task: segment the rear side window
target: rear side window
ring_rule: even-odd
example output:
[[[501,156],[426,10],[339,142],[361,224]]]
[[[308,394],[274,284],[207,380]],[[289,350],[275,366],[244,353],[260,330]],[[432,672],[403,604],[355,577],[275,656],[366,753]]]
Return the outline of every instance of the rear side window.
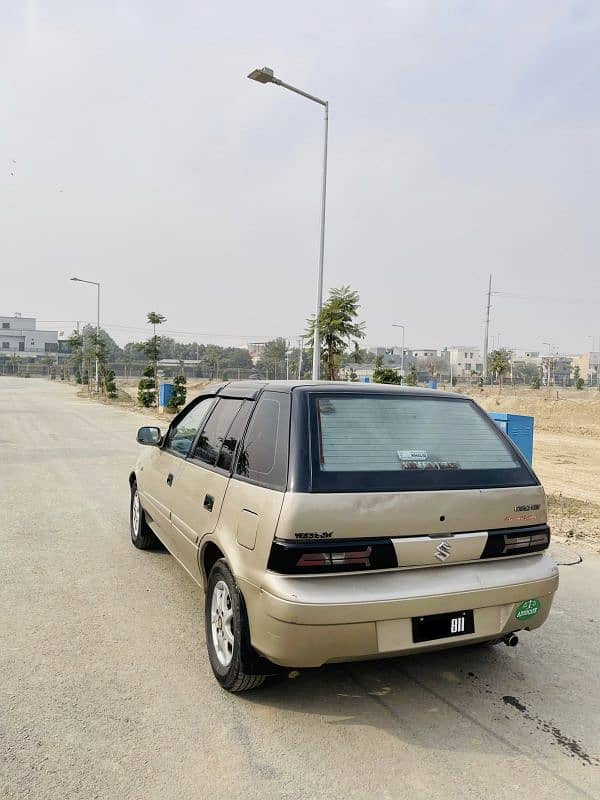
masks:
[[[217,461],[217,466],[228,471],[231,471],[235,454],[245,429],[247,421],[253,407],[253,403],[249,401],[245,401],[237,414],[223,441]]]
[[[242,406],[243,400],[222,398],[218,400],[217,404],[207,421],[198,438],[192,457],[195,460],[201,461],[212,466],[216,465],[223,444],[226,440],[229,429]]]
[[[399,395],[312,395],[311,410],[313,488],[334,491],[371,491],[423,489],[486,488],[494,486],[531,485],[535,480],[521,458],[500,435],[493,422],[471,402],[449,399]]]
[[[281,490],[285,489],[287,482],[289,421],[289,393],[266,392],[261,395],[250,421],[242,446],[238,454],[235,471],[236,475],[267,487]]]

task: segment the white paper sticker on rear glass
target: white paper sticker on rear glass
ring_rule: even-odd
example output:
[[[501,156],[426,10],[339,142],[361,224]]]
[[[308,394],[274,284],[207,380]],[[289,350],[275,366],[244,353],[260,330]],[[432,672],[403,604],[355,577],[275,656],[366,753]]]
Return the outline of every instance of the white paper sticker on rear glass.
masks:
[[[428,455],[426,450],[398,450],[397,452],[398,456],[401,461],[423,461],[427,460]]]

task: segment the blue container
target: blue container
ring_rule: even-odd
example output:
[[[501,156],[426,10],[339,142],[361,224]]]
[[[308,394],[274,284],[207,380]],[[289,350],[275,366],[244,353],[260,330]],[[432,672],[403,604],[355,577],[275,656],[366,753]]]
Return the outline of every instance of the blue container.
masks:
[[[173,383],[159,383],[159,406],[163,407],[167,406],[168,402],[172,395],[173,391]]]
[[[431,379],[428,383],[428,388],[431,389],[437,389],[437,380],[433,379]]]
[[[366,383],[370,383],[370,378],[369,376],[365,376],[361,378],[361,382]]]
[[[509,437],[518,448],[530,465],[532,465],[533,459],[533,450],[534,418],[530,416],[491,412],[490,416],[494,421]]]

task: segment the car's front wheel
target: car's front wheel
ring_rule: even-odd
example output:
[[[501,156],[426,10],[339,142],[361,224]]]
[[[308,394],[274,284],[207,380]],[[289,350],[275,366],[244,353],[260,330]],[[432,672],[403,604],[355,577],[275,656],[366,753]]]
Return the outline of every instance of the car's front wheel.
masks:
[[[225,561],[221,559],[215,563],[210,573],[205,600],[205,621],[206,641],[210,662],[215,676],[222,687],[233,693],[257,688],[265,681],[265,674],[259,674],[258,664],[261,660],[251,650],[248,621],[242,597],[236,585],[234,578]]]
[[[150,528],[146,521],[144,511],[141,505],[139,494],[136,481],[132,481],[131,490],[130,515],[130,530],[132,542],[136,548],[144,550],[150,549],[157,546],[158,542],[157,538]]]

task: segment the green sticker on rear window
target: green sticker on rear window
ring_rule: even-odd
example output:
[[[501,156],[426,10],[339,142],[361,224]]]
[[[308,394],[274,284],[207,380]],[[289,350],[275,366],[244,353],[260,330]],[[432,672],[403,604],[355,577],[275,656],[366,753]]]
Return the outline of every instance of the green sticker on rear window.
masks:
[[[529,618],[537,614],[542,606],[538,599],[531,599],[526,601],[525,601],[518,606],[515,612],[516,619],[521,620]]]

